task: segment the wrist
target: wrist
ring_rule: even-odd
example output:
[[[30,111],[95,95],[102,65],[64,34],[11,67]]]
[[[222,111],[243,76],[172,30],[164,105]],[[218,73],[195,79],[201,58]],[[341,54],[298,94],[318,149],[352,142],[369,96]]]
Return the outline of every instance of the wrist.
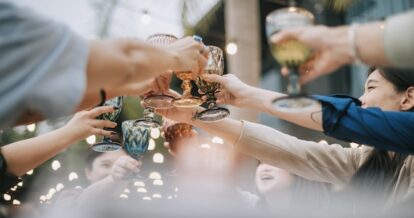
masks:
[[[262,104],[263,106],[263,100],[266,98],[264,98],[266,95],[265,91],[261,89],[256,87],[248,86],[248,88],[246,88],[244,92],[241,96],[242,100],[243,99],[241,107],[245,107],[253,109],[261,109]]]
[[[350,30],[348,26],[342,26],[344,27],[340,27],[332,28],[331,33],[328,37],[331,43],[329,43],[330,47],[331,47],[330,50],[335,51],[336,56],[336,60],[343,62],[347,64],[353,63],[355,59],[355,55],[353,47],[354,39],[349,40],[351,37],[355,37],[355,36],[352,29]]]

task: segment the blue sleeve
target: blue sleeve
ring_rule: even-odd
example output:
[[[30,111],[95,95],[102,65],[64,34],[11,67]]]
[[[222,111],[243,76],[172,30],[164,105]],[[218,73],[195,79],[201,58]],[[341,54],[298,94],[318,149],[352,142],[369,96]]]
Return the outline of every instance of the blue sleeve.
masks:
[[[349,142],[354,142],[371,146],[380,149],[408,153],[414,153],[414,112],[401,112],[383,111],[378,108],[369,108],[365,109],[361,108],[359,100],[346,96],[313,96],[322,103],[323,123],[323,129],[325,134],[332,137]]]
[[[87,41],[75,34],[66,26],[44,18],[28,10],[14,6],[10,3],[0,2],[0,100],[1,104],[0,111],[0,128],[13,125],[20,116],[28,111],[40,113],[46,118],[53,118],[73,113],[75,109],[79,104],[83,96],[86,86],[86,69],[89,52]]]

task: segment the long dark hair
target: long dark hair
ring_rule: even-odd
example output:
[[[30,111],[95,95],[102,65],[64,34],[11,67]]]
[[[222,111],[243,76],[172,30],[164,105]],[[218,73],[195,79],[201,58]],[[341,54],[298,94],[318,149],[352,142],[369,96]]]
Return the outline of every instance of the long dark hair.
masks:
[[[401,153],[394,153],[394,155],[384,150],[373,149],[366,160],[357,171],[354,175],[351,181],[351,186],[359,197],[363,196],[370,197],[375,197],[375,199],[367,199],[371,202],[375,200],[377,205],[385,203],[387,197],[392,190],[398,178],[399,172],[403,165],[408,155]],[[391,69],[387,69],[379,69],[379,73],[388,81],[392,83],[397,92],[405,92],[409,87],[414,86],[414,71]],[[371,68],[369,73],[370,75],[376,68]],[[412,112],[414,108],[410,108]]]

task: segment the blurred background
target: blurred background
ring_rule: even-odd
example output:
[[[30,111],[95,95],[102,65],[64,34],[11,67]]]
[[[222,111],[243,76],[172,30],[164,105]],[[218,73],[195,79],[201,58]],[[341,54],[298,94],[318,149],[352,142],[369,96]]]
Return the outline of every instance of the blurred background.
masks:
[[[115,38],[123,37],[144,39],[150,35],[156,33],[170,33],[179,37],[196,34],[202,36],[205,44],[218,46],[226,51],[226,73],[233,73],[249,84],[272,90],[285,92],[286,82],[279,74],[279,66],[271,55],[265,33],[265,16],[273,10],[288,6],[288,0],[116,0],[12,0],[13,3],[29,8],[53,20],[67,24],[80,35],[90,39]],[[23,176],[23,182],[0,197],[1,206],[0,213],[7,206],[25,204],[49,204],[56,193],[64,189],[86,185],[83,171],[85,157],[90,145],[99,140],[94,135],[70,147],[61,154]],[[305,8],[315,15],[316,23],[332,26],[383,19],[385,17],[414,7],[414,0],[296,0],[298,6]],[[350,66],[339,69],[340,72],[323,77],[305,86],[305,91],[310,94],[346,94],[358,97],[362,94],[367,66]],[[329,139],[319,133],[292,125],[272,117],[254,112],[230,107],[231,117],[259,122],[300,138],[316,141],[326,140],[330,143],[340,143],[345,146],[356,146]],[[159,129],[152,130],[149,150],[143,157],[143,173],[158,179],[157,173],[161,175],[170,170],[171,156],[163,145],[164,140]],[[39,123],[0,130],[0,146],[20,140],[42,134],[60,127],[66,123],[69,117]],[[257,164],[254,160],[239,155],[235,158],[239,181],[238,186],[248,189],[252,188],[254,170]],[[142,110],[137,97],[126,97],[118,124],[124,120],[142,118]],[[171,87],[181,92],[179,79],[174,78]],[[218,137],[208,136],[211,144],[223,144]],[[194,87],[193,94],[198,94]]]

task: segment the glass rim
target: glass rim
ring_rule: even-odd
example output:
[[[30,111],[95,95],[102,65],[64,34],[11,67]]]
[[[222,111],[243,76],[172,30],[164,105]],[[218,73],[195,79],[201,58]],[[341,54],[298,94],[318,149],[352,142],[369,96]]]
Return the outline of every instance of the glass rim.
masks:
[[[272,11],[268,14],[266,16],[266,22],[270,17],[281,13],[288,12],[297,12],[298,14],[302,14],[311,19],[312,23],[315,21],[315,16],[308,10],[304,8],[295,6],[289,6],[291,7],[286,7],[278,9]]]
[[[150,41],[149,40],[156,37],[160,37],[164,36],[172,38],[178,40],[178,37],[172,34],[166,33],[156,33],[152,34],[146,38],[146,41]]]

